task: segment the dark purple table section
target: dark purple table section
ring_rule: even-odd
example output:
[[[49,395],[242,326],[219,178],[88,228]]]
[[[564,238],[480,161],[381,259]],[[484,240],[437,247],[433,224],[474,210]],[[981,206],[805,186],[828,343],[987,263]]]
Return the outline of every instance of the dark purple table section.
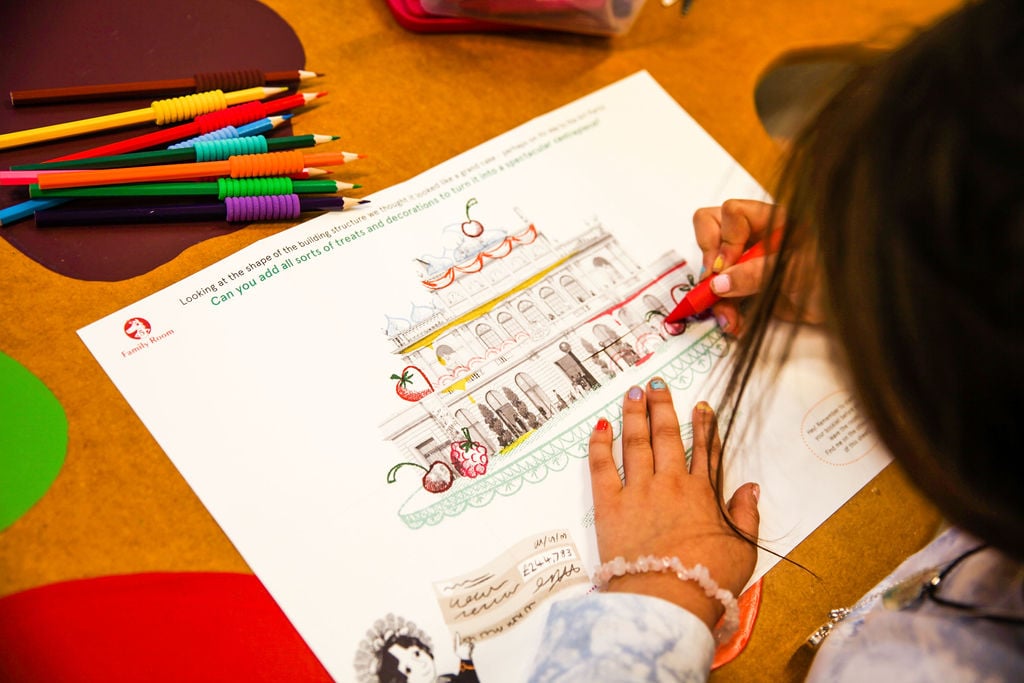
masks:
[[[106,0],[102,3],[65,0],[36,0],[32,2],[0,2],[0,43],[4,49],[0,67],[0,132],[8,132],[147,107],[151,99],[112,100],[100,102],[12,107],[8,95],[11,90],[188,77],[198,73],[257,68],[266,71],[305,68],[304,49],[292,28],[271,9],[253,0],[183,0],[171,3],[132,0]],[[0,235],[29,258],[58,273],[82,280],[118,281],[139,275],[167,262],[195,243],[236,230],[242,226],[220,222],[102,226],[38,229],[31,218],[0,229]],[[155,130],[156,126],[146,125],[0,151],[0,167],[37,162]],[[0,208],[28,199],[24,187],[0,187]],[[291,135],[289,126],[280,127],[275,135]]]

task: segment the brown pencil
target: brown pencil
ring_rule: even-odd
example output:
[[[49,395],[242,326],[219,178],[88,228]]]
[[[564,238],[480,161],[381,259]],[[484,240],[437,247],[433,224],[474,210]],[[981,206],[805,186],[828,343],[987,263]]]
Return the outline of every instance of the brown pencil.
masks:
[[[302,82],[323,75],[316,72],[304,70],[290,70],[265,72],[253,69],[198,74],[188,78],[49,88],[10,91],[10,99],[14,106],[24,105],[128,98],[157,97],[215,90],[238,90],[259,86],[295,86]]]

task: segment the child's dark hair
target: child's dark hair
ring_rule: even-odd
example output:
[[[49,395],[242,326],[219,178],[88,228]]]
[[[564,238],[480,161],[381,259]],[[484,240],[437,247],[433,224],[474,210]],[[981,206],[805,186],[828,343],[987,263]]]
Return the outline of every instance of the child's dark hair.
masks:
[[[857,399],[881,440],[923,491],[951,522],[1019,558],[1024,557],[1021,481],[1022,421],[1018,412],[1024,383],[1024,90],[1024,4],[1018,0],[996,0],[965,5],[878,62],[861,67],[795,140],[776,198],[787,212],[780,254],[745,322],[746,333],[737,344],[735,370],[726,389],[723,414],[735,415],[752,370],[766,342],[771,314],[798,248],[812,248],[821,267],[827,323]]]

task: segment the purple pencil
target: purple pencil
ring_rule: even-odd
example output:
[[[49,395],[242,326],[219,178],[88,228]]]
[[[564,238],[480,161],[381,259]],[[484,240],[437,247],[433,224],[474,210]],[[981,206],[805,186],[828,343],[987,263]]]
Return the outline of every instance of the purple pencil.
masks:
[[[81,225],[103,225],[116,223],[179,222],[199,220],[210,220],[234,222],[260,222],[298,219],[302,213],[320,211],[340,211],[368,202],[362,199],[332,196],[325,197],[292,194],[239,197],[229,197],[222,201],[164,205],[151,205],[113,206],[78,208],[55,208],[36,212],[35,219],[37,227],[47,227]]]

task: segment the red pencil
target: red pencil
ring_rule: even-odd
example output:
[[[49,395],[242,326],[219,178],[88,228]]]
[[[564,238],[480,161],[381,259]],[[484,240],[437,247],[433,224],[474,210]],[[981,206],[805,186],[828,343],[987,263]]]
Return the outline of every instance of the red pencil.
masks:
[[[304,106],[315,99],[325,96],[326,92],[302,92],[263,102],[254,102],[233,106],[221,111],[208,113],[197,117],[188,123],[162,129],[143,135],[47,160],[45,161],[62,161],[128,153],[154,147],[165,146],[174,142],[213,131],[231,125],[240,125],[298,107]]]
[[[671,324],[680,322],[685,318],[704,312],[721,298],[710,289],[713,276],[704,279],[691,289],[664,320],[662,324]],[[764,255],[766,251],[764,240],[756,243],[741,255],[736,263],[742,263]],[[781,236],[781,231],[777,230],[772,233],[771,241],[773,250],[777,249]]]

